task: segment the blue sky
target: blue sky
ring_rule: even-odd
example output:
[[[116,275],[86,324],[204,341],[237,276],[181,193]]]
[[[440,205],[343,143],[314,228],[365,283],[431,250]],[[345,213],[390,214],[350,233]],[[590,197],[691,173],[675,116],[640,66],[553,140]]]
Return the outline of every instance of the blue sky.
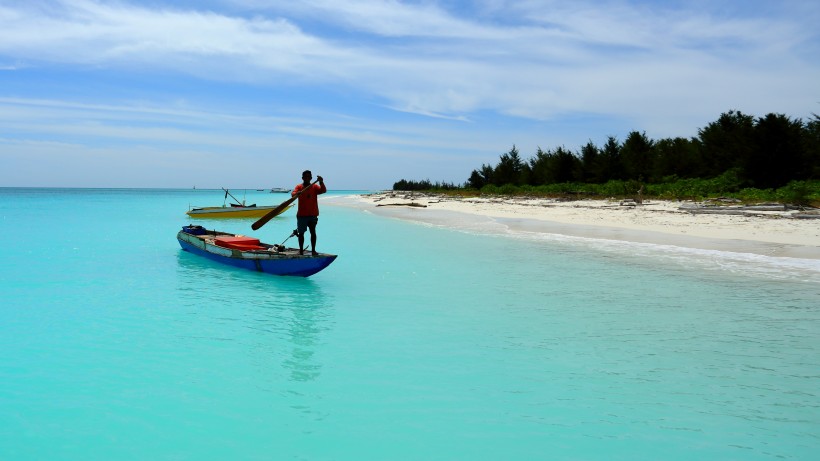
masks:
[[[463,183],[483,163],[493,164],[515,144],[526,160],[538,150],[564,146],[575,151],[589,140],[601,146],[609,135],[622,140],[630,130],[644,131],[652,139],[695,136],[698,130],[732,108],[757,117],[773,112],[807,120],[820,109],[820,5],[815,1],[516,1],[210,0],[196,1],[0,0],[0,186],[264,188],[293,186],[304,168],[324,176],[330,189],[383,189],[404,178]]]

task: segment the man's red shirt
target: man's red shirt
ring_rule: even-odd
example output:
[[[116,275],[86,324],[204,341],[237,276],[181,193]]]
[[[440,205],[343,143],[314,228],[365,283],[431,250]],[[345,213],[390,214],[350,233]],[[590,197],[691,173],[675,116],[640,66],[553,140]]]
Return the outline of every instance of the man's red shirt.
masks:
[[[317,199],[318,195],[322,194],[327,192],[326,186],[322,183],[317,183],[309,186],[298,198],[298,205],[297,216],[319,216],[318,200]],[[306,187],[302,184],[298,184],[293,190],[294,195]]]

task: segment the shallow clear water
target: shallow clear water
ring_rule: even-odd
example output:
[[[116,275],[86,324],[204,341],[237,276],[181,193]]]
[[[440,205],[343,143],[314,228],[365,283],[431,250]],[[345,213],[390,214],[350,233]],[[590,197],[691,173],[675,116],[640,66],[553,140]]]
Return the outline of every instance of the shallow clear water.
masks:
[[[637,460],[814,459],[820,448],[820,273],[813,262],[517,233],[509,235],[414,224],[323,202],[319,226],[319,250],[341,255],[328,269],[308,279],[271,276],[227,267],[181,251],[174,237],[179,227],[193,221],[184,214],[189,205],[220,205],[222,191],[0,189],[0,232],[6,240],[0,249],[0,460],[223,459],[560,460]],[[270,243],[281,243],[295,226],[293,210],[254,233],[249,220],[196,220],[206,227],[255,235]],[[287,196],[247,191],[248,203],[276,204]]]

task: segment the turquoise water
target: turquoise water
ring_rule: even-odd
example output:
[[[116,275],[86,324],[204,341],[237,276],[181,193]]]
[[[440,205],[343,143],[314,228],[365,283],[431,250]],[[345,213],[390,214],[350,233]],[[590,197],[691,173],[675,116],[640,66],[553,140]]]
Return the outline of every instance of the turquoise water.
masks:
[[[308,279],[271,276],[223,266],[181,251],[174,237],[179,227],[193,221],[184,214],[189,205],[220,205],[222,191],[0,189],[0,294],[0,459],[17,460],[691,460],[816,459],[820,446],[820,270],[815,262],[524,234],[502,235],[473,229],[468,231],[414,224],[323,201],[319,227],[319,250],[341,255],[328,269]],[[296,224],[292,210],[253,233],[246,221],[195,221],[208,227],[254,235],[269,243],[282,243]],[[248,203],[276,204],[287,196],[248,191]]]

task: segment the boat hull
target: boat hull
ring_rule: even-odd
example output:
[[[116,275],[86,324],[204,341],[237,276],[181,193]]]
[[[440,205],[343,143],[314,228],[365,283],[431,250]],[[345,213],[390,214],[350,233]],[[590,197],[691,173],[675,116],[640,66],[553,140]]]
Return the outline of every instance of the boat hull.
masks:
[[[300,255],[297,249],[289,248],[280,250],[271,245],[261,244],[262,249],[246,251],[221,246],[214,244],[214,237],[234,235],[215,231],[208,231],[203,235],[196,235],[183,230],[177,234],[177,238],[183,250],[226,265],[275,275],[308,277],[324,269],[336,259],[337,255],[325,254],[321,253],[317,255]]]
[[[262,217],[278,206],[261,206],[259,207],[213,207],[195,208],[185,213],[189,216],[195,218],[241,218]],[[287,211],[290,207],[287,207],[277,214],[277,216]]]

